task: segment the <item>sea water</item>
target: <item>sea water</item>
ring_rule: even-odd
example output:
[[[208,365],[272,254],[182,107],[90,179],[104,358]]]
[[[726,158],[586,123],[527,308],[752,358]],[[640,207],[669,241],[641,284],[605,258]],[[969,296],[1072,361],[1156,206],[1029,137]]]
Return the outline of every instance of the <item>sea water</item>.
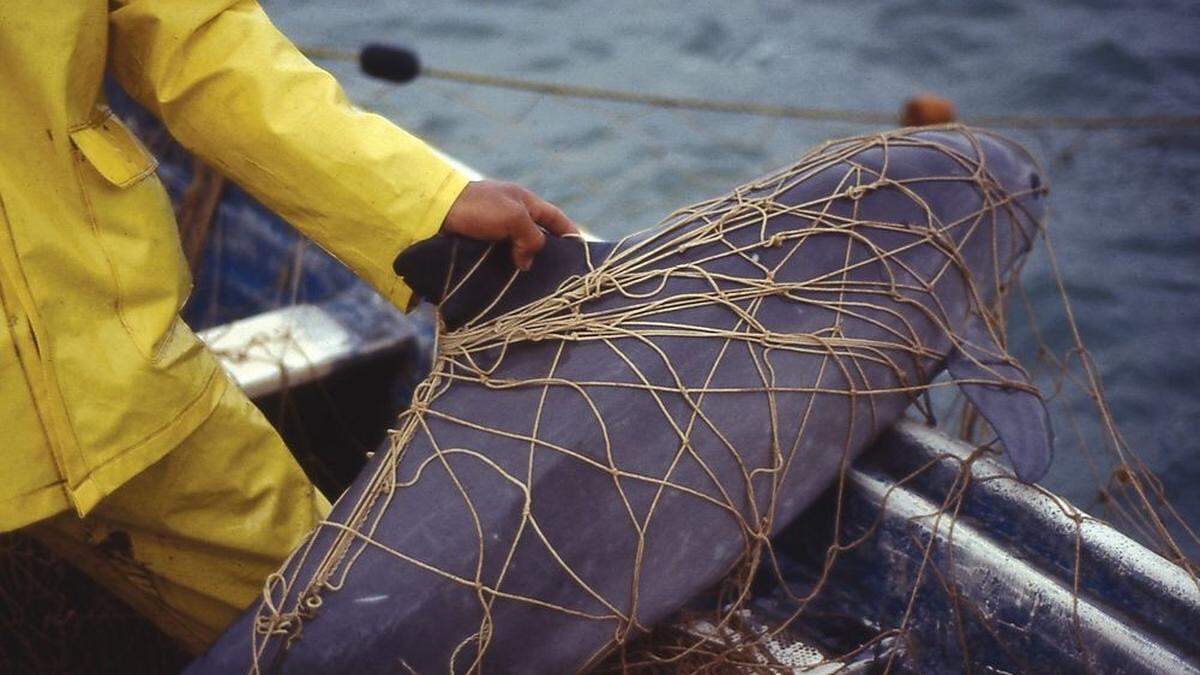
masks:
[[[911,94],[928,91],[952,98],[965,120],[976,114],[1113,116],[1200,113],[1200,2],[920,0],[863,3],[774,1],[726,2],[619,0],[596,1],[426,2],[387,0],[274,1],[267,4],[270,15],[297,42],[352,50],[368,42],[391,42],[414,48],[428,66],[649,93],[790,105],[892,112]],[[1161,477],[1171,501],[1195,524],[1200,513],[1200,130],[1150,128],[1106,131],[1057,130],[1006,132],[1025,143],[1043,162],[1052,190],[1049,226],[1077,324],[1103,379],[1107,398],[1124,437]],[[558,204],[598,236],[615,237],[655,224],[669,209],[716,194],[783,164],[825,139],[870,131],[873,127],[827,121],[799,121],[668,110],[493,90],[426,79],[399,88],[368,79],[351,64],[323,63],[338,75],[356,103],[379,112],[493,177],[522,182]],[[1085,509],[1100,513],[1097,478],[1073,444],[1070,429],[1060,429],[1063,445],[1045,484]],[[1024,282],[1050,343],[1062,353],[1070,339],[1044,249],[1026,267]],[[1033,337],[1015,320],[1012,350],[1028,362],[1034,355]],[[1074,394],[1069,407],[1087,411],[1088,400]]]

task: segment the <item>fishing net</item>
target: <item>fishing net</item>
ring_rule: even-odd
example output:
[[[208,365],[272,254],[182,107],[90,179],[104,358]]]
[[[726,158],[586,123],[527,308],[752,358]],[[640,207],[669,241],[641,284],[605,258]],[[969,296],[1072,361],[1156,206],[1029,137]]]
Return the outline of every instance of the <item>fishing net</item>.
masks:
[[[181,647],[120,601],[96,588],[90,579],[30,537],[17,533],[0,534],[0,673],[176,673],[188,662],[188,655]]]
[[[375,517],[394,495],[408,488],[403,467],[420,463],[401,455],[407,441],[440,423],[435,404],[450,382],[468,382],[515,391],[550,392],[549,376],[504,381],[489,377],[513,349],[566,337],[611,345],[697,338],[698,325],[674,321],[656,326],[655,316],[710,306],[739,317],[739,325],[705,333],[702,338],[754,353],[752,372],[768,382],[773,354],[820,354],[846,380],[833,389],[759,384],[754,395],[782,398],[827,395],[853,399],[862,411],[857,427],[842,440],[843,448],[874,432],[872,400],[898,393],[915,416],[962,439],[980,454],[946,454],[912,468],[897,485],[916,484],[950,464],[955,472],[933,510],[910,518],[938,521],[942,538],[914,537],[917,565],[897,581],[909,603],[864,624],[837,615],[835,599],[856,580],[848,562],[856,551],[876,554],[883,518],[866,529],[843,530],[841,510],[850,509],[849,455],[831,480],[833,486],[804,517],[807,524],[825,521],[829,531],[778,531],[769,508],[787,441],[778,442],[776,459],[745,468],[757,499],[705,492],[654,473],[623,472],[595,459],[578,463],[599,475],[693,494],[737,524],[742,553],[725,578],[701,592],[701,599],[653,626],[636,621],[631,607],[599,593],[611,607],[594,618],[612,623],[618,644],[596,668],[605,672],[788,672],[832,666],[862,657],[886,670],[909,670],[921,643],[912,627],[922,613],[943,612],[934,619],[961,636],[964,670],[979,665],[963,625],[976,620],[997,633],[1001,622],[957,593],[951,565],[938,560],[938,550],[955,537],[954,524],[972,496],[989,485],[1013,483],[1011,475],[977,475],[983,460],[996,454],[994,435],[948,377],[916,383],[895,374],[911,361],[934,361],[946,352],[916,342],[901,328],[888,339],[859,342],[835,331],[797,341],[755,323],[753,306],[771,302],[780,290],[817,295],[812,306],[842,317],[843,324],[888,323],[877,306],[896,291],[929,310],[931,273],[898,283],[888,276],[865,281],[853,277],[854,264],[891,269],[901,280],[912,273],[890,249],[869,251],[827,277],[785,283],[767,278],[761,258],[804,247],[800,240],[774,239],[761,228],[763,221],[789,213],[772,202],[789,181],[804,178],[804,170],[865,150],[926,143],[900,133],[868,136],[823,146],[782,173],[668,217],[660,236],[637,240],[552,296],[558,301],[545,301],[441,335],[433,373],[402,418],[367,496],[357,496],[357,520],[325,526],[341,543],[313,578],[284,575],[271,580],[268,597],[299,601],[267,608],[255,628],[259,644],[300,634],[304,621],[322,619],[309,606],[351,574],[356,556],[381,550],[372,538]],[[987,170],[972,153],[954,147],[946,152],[960,168],[954,175],[985,196],[983,209],[950,222],[867,220],[807,203],[801,213],[853,252],[868,232],[889,231],[906,240],[940,248],[946,273],[969,279],[974,309],[1002,346],[1011,334],[1028,346],[1022,360],[1050,406],[1058,435],[1058,453],[1085,457],[1099,491],[1096,517],[1106,519],[1180,567],[1196,586],[1196,535],[1166,497],[1161,484],[1121,434],[1109,409],[1100,379],[1071,312],[1051,237],[1039,228],[1039,245],[1048,257],[1060,303],[1056,312],[1033,306],[1014,269],[967,275],[955,242],[939,236],[995,217],[1011,218],[1016,195],[987,179]],[[135,664],[127,671],[164,672],[179,664],[179,652],[164,639],[116,639],[147,627],[26,540],[8,535],[0,549],[5,630],[0,664],[46,663],[50,669],[86,672],[52,656],[85,646],[91,655],[121,650],[111,661]],[[487,662],[487,637],[504,628],[489,624],[487,609],[498,601],[537,602],[505,595],[503,583],[486,583],[468,571],[450,582],[477,590],[484,618],[456,656],[460,667]],[[651,263],[695,242],[724,249],[713,258],[737,259],[751,270],[721,275],[689,269],[666,274]],[[695,428],[708,428],[701,399],[721,396],[720,388],[620,381],[644,396],[694,397]],[[852,203],[890,185],[886,171],[848,170],[827,202]],[[798,537],[808,538],[817,574],[799,579],[788,570],[787,542]],[[647,290],[677,280],[713,287],[667,306],[656,306]],[[1093,517],[1028,485],[1053,503],[1075,527],[1068,537],[1079,543]],[[618,313],[605,315],[582,309],[604,294],[627,301]],[[617,129],[632,118],[606,107],[586,109]],[[706,136],[712,128],[683,113],[671,113],[686,127]],[[719,173],[687,177],[691,188],[729,180]],[[452,465],[461,448],[440,448],[432,461]],[[707,234],[684,233],[682,225],[697,218],[707,221]],[[779,409],[767,415],[766,429],[788,426]],[[1068,574],[1077,582],[1089,573],[1085,556]],[[396,550],[384,552],[400,566],[417,564]],[[1017,655],[1009,655],[1017,670],[1037,670]],[[460,90],[445,91],[455,103],[472,103]],[[527,478],[509,471],[510,485],[528,487]],[[519,115],[499,125],[511,131],[526,121]],[[737,233],[751,233],[732,248],[721,243]],[[630,523],[635,539],[643,539],[648,525]],[[927,601],[931,591],[953,600],[942,605]],[[482,114],[494,115],[496,106],[475,104]],[[520,440],[536,445],[537,435],[526,430]],[[941,332],[950,345],[963,336]],[[864,302],[829,299],[842,293]],[[527,533],[535,530],[533,518],[523,521]],[[482,442],[469,451],[484,455]],[[765,135],[751,144],[769,144]]]
[[[1039,182],[1002,182],[992,171],[1003,142],[960,126],[934,133],[903,130],[828,143],[774,174],[673,214],[658,228],[623,240],[604,258],[592,260],[545,297],[504,307],[521,282],[515,272],[466,325],[440,333],[433,369],[399,419],[389,447],[349,492],[333,516],[267,585],[253,630],[256,655],[305,636],[346,586],[363,583],[361,575],[414,574],[447,594],[465,590],[477,598],[478,623],[461,633],[440,670],[471,673],[488,665],[492,643],[552,622],[592,622],[612,636],[599,670],[788,670],[813,663],[794,633],[804,632],[843,560],[873,540],[874,526],[848,535],[839,522],[850,463],[864,446],[905,411],[929,423],[940,421],[983,454],[994,454],[998,440],[956,386],[1034,391],[1006,352],[1008,304],[1021,297],[1018,275],[1022,258],[1042,230],[1036,201],[1046,190]],[[1043,349],[1051,404],[1062,387],[1081,387],[1096,403],[1092,419],[1104,433],[1102,451],[1118,469],[1105,491],[1107,503],[1151,544],[1197,579],[1175,537],[1192,535],[1117,431],[1077,331],[1064,357]],[[911,667],[908,622],[926,577],[955,597],[954,571],[934,562],[932,538],[911,583],[910,601],[898,617],[821,660],[872,656],[884,668]],[[829,484],[832,520],[818,577],[798,584],[786,571],[773,536]],[[961,458],[948,453],[912,470],[901,482],[916,483],[950,459],[959,472],[936,510],[919,516],[953,523],[971,493],[979,452]],[[428,494],[448,494],[462,510],[438,536],[459,545],[434,547],[404,535],[404,521]],[[583,542],[557,514],[571,508],[621,522],[620,541]],[[670,550],[689,541],[667,531],[682,523],[713,550],[737,545],[738,554],[672,568]],[[979,373],[969,380],[932,376],[951,351],[966,353]],[[486,256],[465,261],[465,275],[446,278],[446,307],[486,268]],[[683,599],[694,590],[703,598],[658,628],[662,587]],[[944,621],[960,624],[989,612],[959,597]],[[539,566],[557,585],[526,585],[511,568]],[[764,584],[775,598],[775,619],[754,612]],[[906,168],[932,153],[940,172],[914,176]],[[1062,504],[1079,537],[1089,516]],[[504,506],[497,493],[519,504],[513,519],[488,510]],[[1076,410],[1061,417],[1067,431],[1081,422]],[[588,546],[605,550],[601,576]],[[970,644],[962,644],[963,667],[974,664]],[[818,198],[793,198],[815,182]],[[1015,481],[1007,471],[978,481]],[[566,501],[551,485],[570,485]],[[983,326],[969,337],[967,321]]]

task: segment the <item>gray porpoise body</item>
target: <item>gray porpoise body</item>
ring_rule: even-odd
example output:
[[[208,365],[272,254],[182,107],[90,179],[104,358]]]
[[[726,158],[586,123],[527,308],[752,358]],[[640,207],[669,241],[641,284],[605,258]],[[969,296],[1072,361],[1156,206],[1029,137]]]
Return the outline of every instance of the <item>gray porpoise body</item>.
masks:
[[[456,380],[430,400],[425,429],[408,440],[395,470],[398,488],[369,507],[373,543],[352,540],[353,565],[338,567],[316,608],[296,618],[289,635],[254,632],[266,612],[261,602],[252,606],[188,672],[249,672],[256,650],[262,671],[300,673],[448,672],[567,673],[585,667],[610,649],[625,624],[612,609],[650,627],[727,575],[748,545],[744,522],[778,531],[832,484],[842,467],[905,412],[914,396],[897,388],[929,382],[955,352],[952,335],[977,332],[977,304],[990,304],[1035,239],[1042,211],[1042,180],[1027,152],[995,135],[950,128],[895,134],[922,143],[870,147],[799,180],[777,199],[782,204],[808,204],[845,190],[848,167],[859,165],[858,183],[870,185],[884,169],[891,182],[828,202],[827,214],[904,226],[908,229],[856,227],[860,242],[809,216],[778,214],[761,226],[730,231],[722,241],[703,242],[652,263],[666,268],[703,260],[732,245],[752,249],[756,260],[731,255],[701,263],[714,276],[747,277],[783,261],[796,242],[754,247],[775,233],[811,232],[774,275],[780,283],[820,278],[862,261],[840,279],[889,283],[887,294],[848,290],[837,295],[857,312],[837,318],[828,288],[764,297],[754,316],[774,334],[829,335],[832,326],[866,344],[895,344],[899,333],[925,349],[920,357],[898,350],[890,354],[896,369],[873,360],[776,350],[716,337],[662,335],[643,339],[515,341],[490,377],[497,382],[553,377],[576,382],[650,382],[664,389],[588,386],[586,398],[570,387],[520,386],[499,389]],[[281,573],[299,585],[273,592],[273,605],[290,611],[320,560],[344,531],[325,525]],[[724,305],[710,304],[660,313],[642,320],[738,330],[744,319]],[[924,240],[932,218],[939,223],[969,222],[943,232],[976,280],[977,298],[943,251]],[[386,457],[378,452],[329,517],[343,524]],[[691,491],[615,476],[551,449],[555,445],[608,464],[634,474],[664,478]],[[972,169],[924,143],[934,143],[984,164],[992,181],[988,196],[966,179]],[[663,236],[661,228],[611,246],[593,245],[596,257],[629,255]],[[705,278],[671,276],[654,297],[709,291]],[[590,313],[641,302],[612,292],[588,301]],[[763,387],[764,376],[776,385],[821,390],[741,393],[730,389]],[[477,662],[485,601],[490,602],[490,637]],[[674,234],[703,225],[683,218],[666,224]],[[480,453],[447,453],[433,460],[439,449],[468,448]],[[684,395],[707,384],[724,392]],[[984,199],[1012,198],[1001,206],[985,208]],[[530,498],[499,470],[527,484]],[[931,280],[936,300],[916,288]],[[878,260],[879,251],[893,252],[889,266]],[[510,433],[502,437],[461,422]],[[773,186],[751,183],[751,194]],[[630,293],[659,287],[658,279]],[[698,405],[708,422],[694,419]]]

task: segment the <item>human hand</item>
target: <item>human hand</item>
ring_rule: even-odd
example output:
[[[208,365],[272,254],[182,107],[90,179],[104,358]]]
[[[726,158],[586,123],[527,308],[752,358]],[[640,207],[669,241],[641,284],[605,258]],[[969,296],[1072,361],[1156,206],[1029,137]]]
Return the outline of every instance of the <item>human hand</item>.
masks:
[[[482,180],[469,183],[451,207],[442,224],[442,231],[480,240],[493,242],[510,241],[513,263],[521,270],[529,270],[535,256],[545,245],[545,230],[555,235],[578,234],[578,229],[561,210],[518,184],[496,181]]]

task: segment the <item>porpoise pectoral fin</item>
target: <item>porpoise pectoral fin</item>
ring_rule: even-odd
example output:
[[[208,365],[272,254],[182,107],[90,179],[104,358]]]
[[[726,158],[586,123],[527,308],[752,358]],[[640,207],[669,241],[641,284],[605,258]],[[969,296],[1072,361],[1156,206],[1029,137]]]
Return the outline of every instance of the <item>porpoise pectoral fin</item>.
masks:
[[[1039,392],[1004,384],[1009,381],[1031,385],[1025,373],[1006,359],[1007,353],[978,321],[968,323],[964,342],[949,355],[946,362],[948,372],[959,384],[959,388],[987,421],[1002,442],[1020,480],[1033,482],[1044,476],[1052,461],[1054,440],[1048,411]]]

